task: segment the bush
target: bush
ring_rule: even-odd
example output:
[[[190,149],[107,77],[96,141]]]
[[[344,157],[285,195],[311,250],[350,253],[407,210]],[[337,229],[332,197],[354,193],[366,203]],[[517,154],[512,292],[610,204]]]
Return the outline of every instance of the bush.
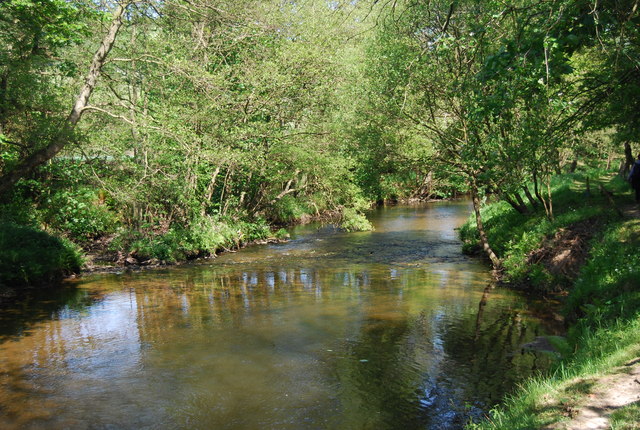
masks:
[[[300,219],[305,215],[309,213],[309,209],[299,201],[293,195],[286,195],[275,203],[269,212],[269,218],[278,223],[290,223]]]
[[[363,231],[368,231],[373,230],[373,227],[366,217],[366,216],[358,212],[355,209],[347,208],[343,210],[340,226],[343,230],[350,232]]]
[[[70,191],[66,190],[60,190],[47,199],[47,206],[44,212],[44,221],[55,229],[66,233],[76,240],[83,241],[100,236],[112,230],[115,224],[115,216],[110,212],[105,204],[101,202],[95,190],[85,187]]]
[[[271,230],[269,226],[264,219],[260,218],[252,222],[244,222],[240,224],[240,229],[242,233],[242,238],[244,242],[249,242],[253,241],[267,238],[271,236]]]
[[[290,234],[289,233],[286,229],[282,228],[281,228],[274,233],[274,237],[281,240],[290,238]]]
[[[44,232],[31,227],[22,226],[11,223],[0,223],[0,285],[13,286],[42,285],[59,281],[65,276],[79,271],[83,262],[78,249],[69,241],[52,236]]]

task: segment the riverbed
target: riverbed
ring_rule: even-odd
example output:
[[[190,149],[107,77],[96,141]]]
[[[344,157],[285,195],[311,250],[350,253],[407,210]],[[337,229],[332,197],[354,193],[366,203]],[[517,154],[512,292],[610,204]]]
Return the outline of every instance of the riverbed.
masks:
[[[490,268],[480,259],[463,255],[456,230],[470,214],[469,202],[442,202],[377,209],[368,215],[376,230],[352,234],[316,224],[294,228],[288,243],[253,246],[206,262],[139,272],[87,276],[67,283],[57,291],[33,292],[0,312],[0,429],[457,429],[471,418],[479,418],[524,379],[550,366],[550,356],[520,348],[538,336],[556,333],[558,327],[541,314],[545,307],[513,291],[491,287]]]

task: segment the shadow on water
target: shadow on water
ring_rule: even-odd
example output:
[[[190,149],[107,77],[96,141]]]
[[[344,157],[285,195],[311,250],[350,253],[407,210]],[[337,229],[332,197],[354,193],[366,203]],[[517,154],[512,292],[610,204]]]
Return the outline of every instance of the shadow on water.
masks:
[[[33,327],[40,322],[48,321],[65,309],[71,309],[82,310],[92,305],[102,298],[100,294],[86,290],[77,288],[72,284],[52,288],[42,288],[19,291],[13,296],[0,303],[0,344],[7,341],[19,339],[24,336],[29,335]]]

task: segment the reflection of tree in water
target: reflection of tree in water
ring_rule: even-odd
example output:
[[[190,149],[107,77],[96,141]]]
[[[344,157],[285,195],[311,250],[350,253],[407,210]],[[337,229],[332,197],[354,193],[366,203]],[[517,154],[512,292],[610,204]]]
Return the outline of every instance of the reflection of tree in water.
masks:
[[[422,374],[408,368],[414,346],[405,342],[399,342],[400,339],[407,339],[410,323],[406,312],[402,312],[405,303],[397,301],[397,318],[387,318],[376,316],[376,303],[368,303],[364,312],[359,330],[352,339],[348,339],[342,347],[344,356],[336,361],[336,376],[340,383],[338,398],[342,410],[346,412],[340,415],[333,424],[335,428],[360,428],[364,429],[401,428],[419,428],[422,420],[416,413],[421,406],[417,395],[422,382]]]
[[[457,428],[463,423],[464,402],[484,401],[482,407],[492,402],[515,382],[519,365],[527,372],[532,366],[531,355],[508,354],[533,336],[522,314],[504,305],[504,300],[478,302],[472,273],[356,264],[348,268],[265,264],[245,270],[239,266],[220,269],[180,270],[99,278],[66,299],[39,300],[41,317],[48,320],[52,314],[62,318],[50,327],[68,327],[63,320],[86,308],[86,319],[65,329],[69,339],[80,334],[91,341],[85,350],[102,358],[108,345],[99,340],[113,337],[106,328],[96,331],[93,314],[110,321],[100,309],[108,309],[108,313],[127,308],[115,323],[132,328],[115,333],[126,351],[138,348],[136,359],[143,360],[145,371],[163,378],[140,379],[139,384],[164,399],[191,398],[195,403],[187,405],[185,419],[221,423],[242,417],[250,428],[260,419],[287,419],[336,428]],[[68,344],[68,349],[54,353],[87,365],[91,376],[91,365]],[[253,403],[253,419],[238,412],[237,408],[259,398],[263,403]],[[40,348],[47,348],[48,337],[32,336]],[[130,360],[130,367],[116,366],[125,377],[137,364]],[[293,396],[281,402],[277,397],[288,391]],[[28,379],[28,375],[15,375],[16,380]],[[182,410],[173,417],[181,422]],[[102,295],[107,298],[93,306]]]
[[[29,334],[30,328],[40,321],[46,321],[66,310],[81,310],[93,304],[101,299],[102,295],[77,288],[72,285],[61,288],[45,289],[33,289],[19,292],[18,296],[12,298],[0,304],[0,343]]]
[[[403,296],[408,285],[424,282],[425,274],[418,270],[401,271],[394,279],[364,270],[335,270],[291,269],[274,267],[259,271],[205,273],[180,278],[179,282],[167,282],[149,294],[141,290],[142,297],[138,299],[141,339],[150,342],[170,342],[173,335],[178,343],[184,331],[167,331],[168,322],[180,328],[234,327],[238,329],[251,324],[274,328],[285,323],[278,321],[278,309],[302,296],[318,303],[346,295],[349,305],[338,312],[337,327],[343,326],[345,340],[335,364],[335,376],[339,389],[335,399],[343,413],[338,415],[336,427],[410,428],[437,424],[440,428],[455,427],[464,422],[464,402],[476,403],[484,409],[496,401],[520,379],[518,372],[529,373],[534,364],[532,356],[514,354],[530,330],[517,311],[487,303],[487,290],[479,306],[468,300],[445,308],[430,308],[415,316]],[[250,342],[272,346],[282,353],[299,353],[312,338],[290,329],[271,339],[263,333],[251,333]],[[388,294],[369,294],[372,288]],[[343,314],[348,307],[350,315]]]
[[[485,412],[533,371],[548,366],[548,360],[520,350],[520,345],[538,334],[539,326],[528,321],[517,308],[505,307],[501,302],[492,304],[486,289],[479,305],[469,307],[456,318],[445,318],[443,309],[428,309],[418,315],[384,321],[365,313],[359,335],[344,346],[346,358],[337,362],[337,375],[342,387],[339,397],[342,408],[351,412],[340,417],[344,422],[337,423],[336,427],[356,428],[462,428],[470,417],[477,417]],[[400,304],[398,315],[403,314]]]
[[[452,321],[452,325],[442,333],[443,346],[447,358],[444,371],[437,383],[460,392],[460,397],[465,401],[486,410],[498,402],[520,382],[526,375],[530,375],[537,370],[542,370],[548,367],[550,361],[545,357],[540,357],[530,352],[524,353],[520,347],[528,340],[540,334],[541,325],[527,318],[523,311],[517,307],[505,306],[500,302],[492,302],[489,291],[486,288],[475,314],[469,313]],[[449,369],[458,369],[454,373]],[[466,411],[473,414],[474,410]]]
[[[341,389],[338,398],[341,408],[347,412],[335,419],[334,428],[396,429],[417,428],[447,428],[453,423],[456,428],[463,423],[450,414],[452,408],[451,399],[460,400],[459,393],[441,392],[435,381],[441,372],[444,353],[439,331],[447,330],[442,324],[452,316],[448,313],[460,313],[454,306],[431,306],[419,313],[415,314],[413,299],[403,294],[403,288],[408,284],[419,285],[426,277],[418,271],[408,271],[391,281],[378,278],[373,281],[378,288],[397,293],[392,301],[379,295],[367,296],[362,306],[361,325],[343,347],[344,358],[336,362],[336,370]],[[446,370],[456,372],[455,368]]]

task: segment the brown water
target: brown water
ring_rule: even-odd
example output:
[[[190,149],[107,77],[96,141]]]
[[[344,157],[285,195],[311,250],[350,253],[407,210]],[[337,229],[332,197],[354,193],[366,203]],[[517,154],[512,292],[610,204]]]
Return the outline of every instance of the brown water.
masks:
[[[455,228],[468,217],[469,204],[460,202],[380,209],[370,215],[376,231],[348,234],[312,225],[293,230],[293,240],[285,244],[256,246],[201,264],[137,273],[88,276],[59,291],[29,296],[2,311],[0,318],[0,429],[393,429],[460,428],[470,416],[478,417],[526,377],[548,365],[548,358],[520,350],[520,345],[553,330],[536,316],[535,306],[514,292],[497,289],[485,292],[490,270],[481,261],[461,255]]]

